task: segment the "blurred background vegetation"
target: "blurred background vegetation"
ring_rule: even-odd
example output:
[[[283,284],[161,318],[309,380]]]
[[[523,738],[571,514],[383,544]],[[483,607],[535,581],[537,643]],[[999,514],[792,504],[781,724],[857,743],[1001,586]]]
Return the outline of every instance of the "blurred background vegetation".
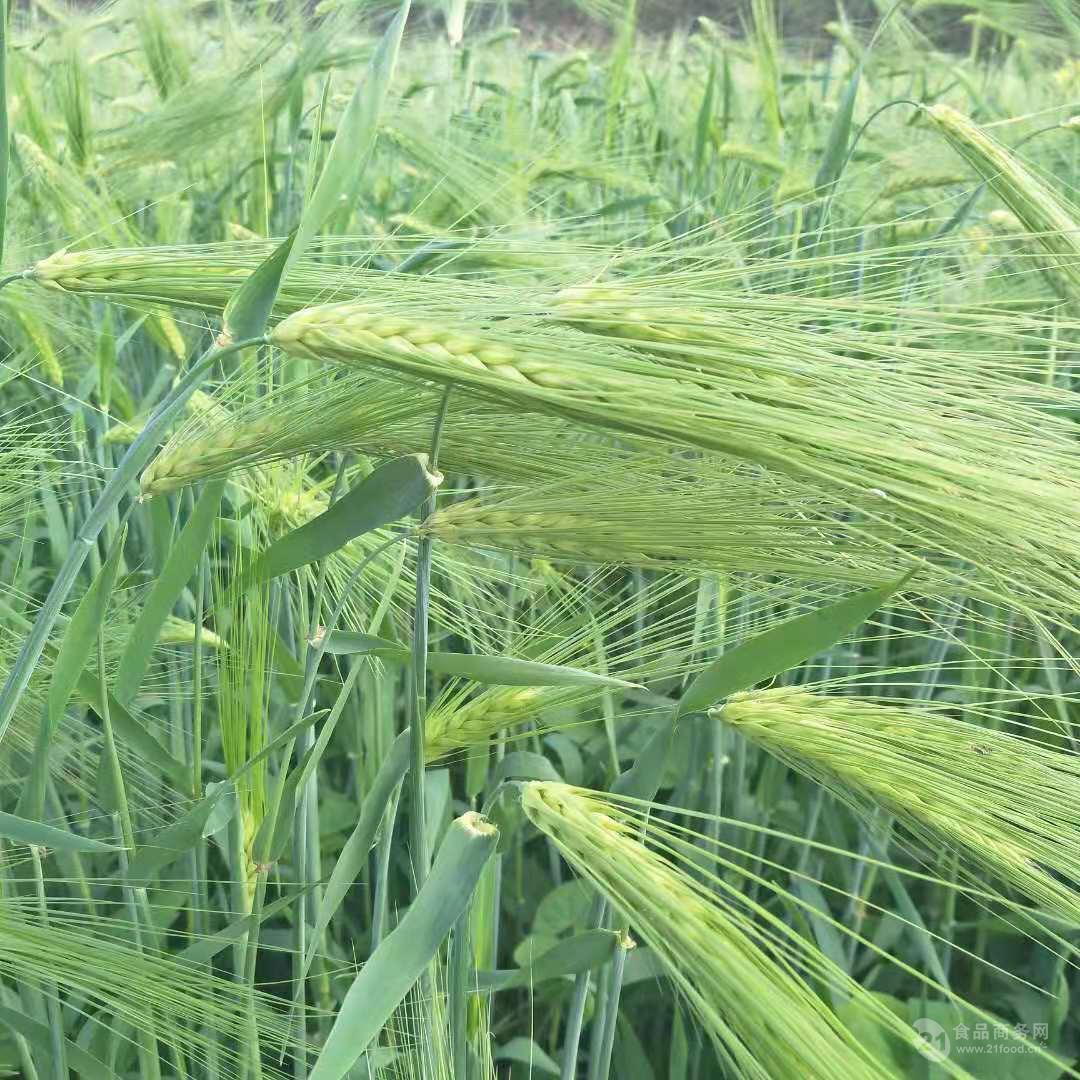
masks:
[[[853,0],[840,4],[835,0],[802,0],[798,3],[782,5],[779,30],[789,48],[804,48],[816,52],[828,47],[833,40],[828,28],[842,15],[855,26],[873,27],[892,4],[870,0]],[[532,0],[515,6],[514,22],[554,46],[601,38],[610,33],[608,19],[590,17],[585,4],[564,0]],[[746,31],[746,4],[731,0],[696,2],[689,0],[647,0],[638,4],[639,26],[644,31],[662,35],[680,29],[692,32],[700,16],[705,16],[739,37]],[[961,4],[942,4],[940,11],[925,13],[920,25],[942,47],[966,50],[970,45],[972,23],[964,16],[972,10]]]

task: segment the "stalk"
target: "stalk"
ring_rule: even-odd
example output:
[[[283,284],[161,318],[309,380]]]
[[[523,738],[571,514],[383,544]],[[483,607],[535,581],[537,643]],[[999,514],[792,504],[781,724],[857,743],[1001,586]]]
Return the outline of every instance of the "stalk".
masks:
[[[342,591],[342,595],[326,623],[326,632],[321,635],[318,643],[306,654],[305,679],[294,715],[298,721],[305,715],[313,695],[319,665],[325,653],[331,632],[335,627],[347,603],[351,591],[368,565],[389,547],[403,539],[408,534],[398,534],[372,550],[356,567]],[[266,815],[271,824],[266,827],[266,835],[272,837],[277,816],[280,810],[287,774],[284,767],[275,786],[274,794]],[[297,741],[294,736],[285,746],[281,760],[286,764],[291,760]]]
[[[160,1080],[160,1062],[158,1053],[156,1036],[152,1030],[148,1031],[140,1030],[138,1034],[138,1055],[141,1074],[151,1080]],[[133,887],[125,885],[123,891],[125,904],[132,927],[135,947],[140,954],[143,950],[143,942],[141,930],[142,919],[136,899],[136,891]],[[114,831],[125,846],[119,857],[121,875],[127,875],[129,846],[124,838],[125,832],[124,819],[121,813],[113,814]]]
[[[467,1037],[467,1021],[471,947],[469,932],[472,906],[471,901],[453,929],[448,964],[448,986],[450,1037],[452,1060],[452,1077],[467,1077],[468,1044]]]
[[[410,830],[414,896],[426,880],[430,859],[427,847],[424,779],[425,775],[425,722],[427,707],[427,660],[432,538],[425,533],[420,538],[418,545],[415,604],[412,649],[413,685],[413,712],[410,727],[410,762],[409,785],[411,803]],[[437,468],[438,453],[451,390],[447,387],[433,429],[429,469],[433,471]],[[435,498],[433,493],[420,509],[420,517],[423,521],[434,512]]]
[[[372,953],[384,938],[388,916],[388,879],[393,837],[402,787],[399,782],[395,787],[383,819],[380,835],[376,850],[376,883],[373,905],[371,932]]]
[[[303,1004],[305,986],[299,982],[308,945],[307,933],[313,896],[309,890],[320,878],[317,827],[313,844],[309,844],[310,820],[318,805],[318,770],[314,769],[300,794],[297,817],[294,826],[294,862],[300,874],[300,884],[304,890],[299,898],[295,929],[296,952],[293,963],[293,977],[298,983],[294,991],[294,999]],[[328,563],[325,558],[318,563],[316,585],[307,627],[301,646],[303,659],[306,665],[310,641],[316,638],[322,615]],[[297,1013],[293,1069],[298,1080],[307,1075],[306,1027],[302,1008]],[[339,462],[330,499],[331,506],[339,496],[345,479],[345,460],[344,455]],[[300,735],[298,748],[301,758],[314,744],[314,732],[309,728]],[[298,712],[295,718],[299,720],[303,714]]]
[[[99,631],[97,639],[97,660],[102,689],[102,711],[101,715],[106,763],[111,779],[111,788],[117,804],[115,816],[116,829],[124,850],[120,858],[121,874],[126,876],[128,857],[127,852],[135,850],[134,833],[125,784],[117,750],[105,685],[105,659],[103,634]],[[123,892],[133,930],[136,949],[141,953],[143,949],[143,926],[153,935],[153,921],[145,888],[124,883]],[[153,1080],[161,1076],[156,1034],[152,1031],[139,1031],[139,1056],[142,1073]]]
[[[579,1049],[585,1010],[590,982],[590,972],[586,970],[575,976],[575,984],[568,1014],[566,1031],[564,1037],[560,1076],[560,1080],[573,1080],[576,1075]],[[603,897],[597,893],[593,901],[586,924],[589,930],[599,929],[603,923],[606,903]]]
[[[620,928],[619,941],[612,961],[605,995],[602,1023],[597,1025],[600,1032],[599,1053],[590,1061],[590,1080],[606,1080],[610,1075],[611,1062],[618,1017],[619,1004],[627,954],[634,944],[628,933],[628,925],[624,922]]]
[[[0,742],[5,735],[60,613],[97,538],[128,488],[154,451],[160,438],[217,361],[230,354],[262,342],[263,338],[253,338],[225,346],[212,345],[171,390],[157,407],[146,425],[129,447],[78,532],[34,621],[33,627],[22,645],[0,694]]]
[[[46,1010],[49,1028],[54,1080],[67,1080],[69,1073],[67,1065],[62,1013],[57,985],[50,982],[42,987],[46,1003]],[[30,848],[34,871],[35,891],[39,916],[43,926],[47,927],[49,923],[48,909],[42,867],[42,850],[36,847]]]
[[[261,1050],[255,1004],[255,981],[259,939],[258,930],[264,904],[268,870],[261,865],[257,870],[254,894],[250,908],[252,919],[252,928],[248,934],[245,945],[244,974],[244,982],[248,997],[248,1055],[242,1065],[241,1077],[252,1076],[262,1079]]]

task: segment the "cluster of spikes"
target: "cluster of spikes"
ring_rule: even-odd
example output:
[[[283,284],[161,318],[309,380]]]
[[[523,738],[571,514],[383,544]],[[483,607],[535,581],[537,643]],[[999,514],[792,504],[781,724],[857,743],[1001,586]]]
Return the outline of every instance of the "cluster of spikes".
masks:
[[[431,618],[438,631],[527,662],[595,669],[621,684],[483,688],[464,678],[446,681],[427,712],[421,766],[556,732],[602,715],[618,772],[613,723],[640,729],[671,713],[683,688],[714,656],[842,590],[911,575],[913,593],[946,606],[958,595],[1003,608],[1043,640],[1075,632],[1080,599],[1080,458],[1075,437],[1076,395],[1045,372],[1046,313],[948,302],[921,284],[911,261],[953,258],[953,241],[917,221],[908,247],[867,248],[812,214],[804,252],[733,257],[728,242],[743,220],[615,254],[571,239],[536,252],[530,231],[438,236],[460,267],[484,267],[471,279],[423,273],[427,257],[395,266],[371,252],[373,237],[333,237],[295,262],[276,296],[262,354],[232,366],[212,392],[195,392],[169,441],[140,477],[143,497],[164,499],[206,479],[227,477],[232,515],[213,540],[237,558],[213,582],[216,631],[171,617],[159,641],[214,652],[223,775],[240,778],[237,834],[247,859],[240,900],[250,914],[269,785],[267,714],[279,681],[271,590],[235,588],[227,577],[254,549],[325,514],[337,493],[296,460],[354,451],[360,460],[337,476],[362,480],[376,460],[425,451],[440,402],[447,408],[439,464],[461,481],[406,530],[375,529],[342,545],[300,580],[337,605],[342,624],[378,631],[411,605],[419,585],[412,551],[435,549]],[[527,819],[650,947],[727,1070],[740,1077],[901,1077],[898,1059],[923,1049],[914,1029],[793,926],[813,918],[894,964],[886,953],[775,880],[778,868],[717,837],[746,824],[712,817],[702,831],[676,823],[695,813],[552,781],[515,785]],[[1069,716],[1057,724],[1029,694],[1013,718],[962,706],[847,697],[844,679],[736,693],[700,719],[712,729],[730,729],[870,820],[884,808],[913,856],[930,864],[943,850],[960,864],[964,884],[934,882],[1018,919],[1080,921],[1080,850],[1080,774]],[[128,947],[132,926],[43,919],[9,900],[0,905],[0,969],[35,995],[64,996],[133,1045],[152,1028],[175,1058],[243,1074],[250,1042],[286,1045],[296,1033],[266,998],[199,967]],[[20,275],[29,286],[133,307],[168,355],[184,358],[183,317],[219,313],[278,242],[251,238],[225,245],[143,246],[120,224],[108,248],[55,252]],[[1080,245],[1074,208],[987,131],[943,104],[918,112],[1012,215],[996,222],[1059,296],[1054,332],[1068,341],[1079,331]],[[38,432],[0,439],[0,526],[10,532],[28,488],[55,475],[54,439]],[[190,97],[111,137],[107,147],[131,168],[143,165],[199,112]],[[515,559],[545,581],[541,615],[524,632],[491,619],[497,590],[520,588]],[[742,623],[709,631],[692,598],[701,574],[738,581]],[[55,653],[51,646],[24,699],[7,745],[29,759]],[[138,21],[163,103],[188,76],[156,42],[164,30],[151,12]],[[269,109],[280,110],[288,83],[326,61],[332,36],[322,32],[300,51],[289,72],[269,66]],[[20,133],[15,146],[69,202],[98,195]],[[441,986],[426,1001],[414,996],[384,1031],[406,1055],[415,1029],[445,1004]],[[103,633],[90,681],[110,682],[132,628],[126,613]],[[14,315],[60,388],[65,375],[31,304]],[[955,185],[969,173],[950,169],[895,177],[883,197]],[[432,170],[444,162],[397,117],[383,138]],[[719,156],[774,174],[786,168],[773,154],[728,141]],[[914,969],[898,965],[967,1018],[992,1019]],[[227,1061],[211,1062],[194,1014],[227,1039]],[[125,414],[105,440],[120,445],[137,437],[147,417]],[[263,79],[263,55],[206,93]],[[450,1048],[429,1043],[422,1075],[448,1073]],[[468,185],[446,182],[445,199],[470,223]],[[65,735],[96,750],[97,726],[80,720]],[[624,568],[657,575],[626,601]],[[530,167],[537,181],[569,169],[554,156]],[[225,139],[234,113],[218,111],[209,138]],[[1022,1045],[1070,1077],[1078,1074],[1037,1045]],[[562,566],[611,565],[583,582]],[[148,778],[133,798],[150,807],[158,787]],[[1020,901],[980,890],[987,875]],[[615,157],[588,175],[603,183],[615,170]],[[812,269],[834,282],[823,294],[805,272]],[[148,681],[133,709],[162,690]],[[960,1063],[944,1060],[944,1074],[967,1077]],[[67,1046],[71,1066],[94,1060]]]
[[[742,847],[725,842],[703,843],[699,831],[658,820],[653,804],[611,796],[558,783],[536,781],[523,786],[521,801],[527,818],[550,839],[573,868],[602,892],[630,921],[655,954],[712,1041],[719,1059],[734,1075],[761,1078],[797,1075],[824,1079],[839,1076],[875,1078],[909,1076],[890,1049],[890,1043],[907,1048],[917,1063],[923,1037],[768,907],[767,896],[780,897],[795,908],[819,914],[810,904],[766,878],[767,867],[747,869],[741,860]],[[943,1056],[937,1061],[946,1076],[968,1077],[962,1065]],[[979,1019],[980,1011],[955,1000],[957,1018]],[[1039,1054],[1039,1047],[1020,1038],[1016,1049]],[[837,934],[859,936],[834,920],[828,920]],[[858,1037],[865,1030],[876,1031],[873,1041]],[[1042,1051],[1042,1056],[1059,1068],[1064,1064]],[[843,1003],[832,1009],[825,999]],[[949,995],[940,984],[932,989]]]

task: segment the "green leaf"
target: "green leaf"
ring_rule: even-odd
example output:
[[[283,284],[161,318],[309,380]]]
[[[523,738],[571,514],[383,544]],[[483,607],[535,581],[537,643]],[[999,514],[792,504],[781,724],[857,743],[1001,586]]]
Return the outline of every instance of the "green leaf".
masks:
[[[203,827],[202,834],[203,838],[214,836],[227,826],[234,816],[238,807],[238,794],[232,780],[221,781],[208,783],[205,789],[206,795],[217,795],[217,801]]]
[[[706,709],[732,694],[749,688],[797,665],[843,639],[854,630],[910,579],[909,574],[888,585],[864,591],[817,610],[790,620],[742,643],[702,670],[689,685],[679,704],[679,716]]]
[[[651,737],[637,757],[632,767],[619,775],[612,787],[614,793],[641,800],[654,800],[662,782],[675,733],[675,716],[669,721],[664,721],[661,727]]]
[[[296,738],[298,734],[315,724],[318,720],[326,716],[329,710],[321,709],[305,716],[291,725],[263,747],[260,751],[239,766],[232,776],[233,780],[239,778],[255,766],[266,759]]]
[[[409,737],[406,731],[397,737],[383,760],[369,789],[365,794],[356,825],[339,854],[323,893],[310,938],[311,945],[303,959],[303,967],[297,984],[302,984],[315,954],[316,947],[331,920],[359,875],[367,866],[367,858],[394,790],[406,774],[409,762]]]
[[[511,686],[586,686],[620,688],[641,688],[639,684],[573,667],[535,662],[495,655],[432,652],[427,654],[427,665],[429,670],[443,674],[467,677],[481,683]]]
[[[35,1051],[34,1059],[39,1065],[46,1061],[52,1062],[54,1047],[52,1030],[49,1026],[27,1016],[20,1011],[6,1006],[0,1006],[0,1022],[6,1025],[25,1039]],[[92,1055],[72,1041],[63,1039],[66,1062],[76,1073],[88,1080],[119,1080],[118,1075]]]
[[[374,654],[390,657],[399,661],[408,661],[411,657],[411,651],[394,641],[374,635],[360,632],[353,632],[334,629],[319,642],[328,653],[339,655]]]
[[[703,164],[706,158],[706,149],[709,139],[714,109],[714,100],[716,77],[715,61],[711,61],[705,90],[697,119],[694,149],[693,175],[695,179],[695,185],[699,181]]]
[[[690,1052],[686,1029],[686,1022],[684,1018],[683,1008],[680,1004],[676,1004],[669,1057],[668,1074],[669,1080],[686,1080],[689,1075],[689,1060]]]
[[[479,683],[508,686],[588,686],[627,689],[642,689],[639,684],[574,667],[536,662],[498,655],[474,653],[428,652],[426,665],[430,671],[452,676],[467,677]],[[373,654],[397,663],[409,663],[412,655],[410,650],[391,640],[366,633],[332,630],[325,640],[326,651],[335,654]]]
[[[107,611],[116,579],[123,542],[123,531],[113,546],[112,550],[95,579],[82,598],[68,626],[56,657],[47,698],[48,723],[52,728],[58,723],[95,647],[99,631]]]
[[[19,817],[11,814],[0,812],[0,837],[18,843],[58,850],[77,852],[105,852],[117,850],[114,846],[80,836],[69,831]]]
[[[617,1014],[617,1032],[615,1040],[611,1071],[611,1076],[616,1076],[621,1080],[655,1080],[655,1074],[649,1060],[649,1055],[633,1025],[622,1011]]]
[[[125,535],[123,528],[118,535],[105,562],[82,598],[68,625],[56,657],[49,686],[44,714],[38,732],[27,784],[19,800],[19,811],[27,817],[41,818],[43,810],[44,789],[51,743],[71,696],[84,676],[100,686],[99,678],[87,673],[86,666],[95,648],[99,633],[107,611],[116,579]]]
[[[385,32],[370,61],[366,75],[358,84],[340,120],[319,179],[301,218],[286,270],[294,264],[340,204],[341,198],[356,192],[358,182],[376,141],[378,121],[396,65],[401,38],[410,8],[410,0],[404,0],[396,16]]]
[[[563,778],[548,758],[541,754],[530,751],[514,751],[504,755],[493,772],[488,786],[493,790],[503,781],[509,778],[563,782]]]
[[[433,959],[456,921],[463,914],[497,841],[497,830],[473,812],[452,821],[428,876],[407,913],[366,962],[344,998],[327,1039],[308,1080],[341,1080],[378,1034]]]
[[[140,847],[128,866],[127,875],[129,882],[148,882],[158,871],[172,863],[194,847],[203,837],[204,831],[219,800],[226,790],[232,790],[226,785],[221,785],[211,791],[191,807],[179,820],[156,835],[152,844]]]
[[[308,890],[300,890],[281,897],[272,903],[265,905],[259,913],[240,916],[212,935],[195,940],[176,954],[178,958],[190,963],[201,964],[207,963],[231,945],[243,939],[255,926],[296,904],[297,899]]]
[[[307,764],[315,750],[314,746],[306,751],[297,764],[286,776],[281,787],[281,794],[276,805],[276,812],[267,813],[260,825],[252,843],[252,858],[259,863],[271,863],[277,861],[291,837],[298,789]]]
[[[283,274],[296,240],[295,229],[252,273],[228,301],[223,312],[224,335],[228,340],[239,341],[257,337],[263,334],[277,295]]]
[[[586,925],[589,911],[594,901],[595,891],[588,883],[579,878],[574,878],[549,890],[538,903],[532,928],[535,935],[553,938],[560,936],[565,930],[573,929]],[[514,958],[522,965],[523,959],[519,955]]]
[[[428,498],[442,478],[427,471],[427,455],[410,455],[383,464],[320,515],[274,542],[257,559],[253,573],[259,579],[272,578],[327,556],[358,536],[392,523],[407,515]]]
[[[529,1075],[538,1076],[547,1075],[559,1077],[560,1073],[559,1065],[540,1047],[532,1040],[523,1036],[515,1036],[494,1051],[494,1060],[515,1062],[525,1067]]]
[[[108,693],[107,698],[110,718],[117,739],[148,762],[154,765],[179,786],[186,789],[190,779],[190,770],[184,763],[173,757],[128,709],[112,695]],[[99,717],[103,715],[105,704],[103,700],[100,682],[95,675],[85,672],[80,678],[78,688],[79,695]]]
[[[177,599],[196,569],[210,536],[219,508],[226,480],[220,479],[207,484],[192,513],[171,549],[161,574],[157,577],[127,641],[116,678],[115,694],[122,702],[130,703],[138,690],[147,669],[161,630]]]
[[[815,180],[815,190],[821,194],[827,194],[840,176],[846,163],[855,103],[861,79],[861,67],[856,67],[841,97],[837,111],[831,124],[825,148]]]
[[[844,946],[844,940],[834,923],[824,894],[816,882],[803,878],[792,877],[791,886],[792,892],[807,905],[799,909],[801,915],[808,919],[819,949],[829,959],[843,972],[850,975],[848,953]],[[843,1001],[842,991],[834,991],[830,995],[834,1008]]]
[[[615,931],[599,929],[575,935],[559,942],[544,952],[530,964],[516,969],[477,973],[476,982],[469,987],[480,992],[497,991],[518,987],[531,986],[545,980],[577,974],[603,965],[613,955],[619,936]]]

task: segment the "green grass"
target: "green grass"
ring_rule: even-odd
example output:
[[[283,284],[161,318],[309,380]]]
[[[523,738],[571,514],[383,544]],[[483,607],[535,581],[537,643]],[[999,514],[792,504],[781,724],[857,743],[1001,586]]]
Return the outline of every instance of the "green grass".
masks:
[[[91,1078],[394,1080],[754,1080],[841,1076],[1045,1080],[1080,1074],[1078,731],[1080,571],[1080,240],[1078,15],[1058,0],[833,7],[752,0],[720,22],[690,5],[576,4],[584,34],[566,48],[566,13],[537,41],[512,4],[119,0],[86,6],[35,0],[8,6],[0,57],[0,1073],[36,1080]]]

